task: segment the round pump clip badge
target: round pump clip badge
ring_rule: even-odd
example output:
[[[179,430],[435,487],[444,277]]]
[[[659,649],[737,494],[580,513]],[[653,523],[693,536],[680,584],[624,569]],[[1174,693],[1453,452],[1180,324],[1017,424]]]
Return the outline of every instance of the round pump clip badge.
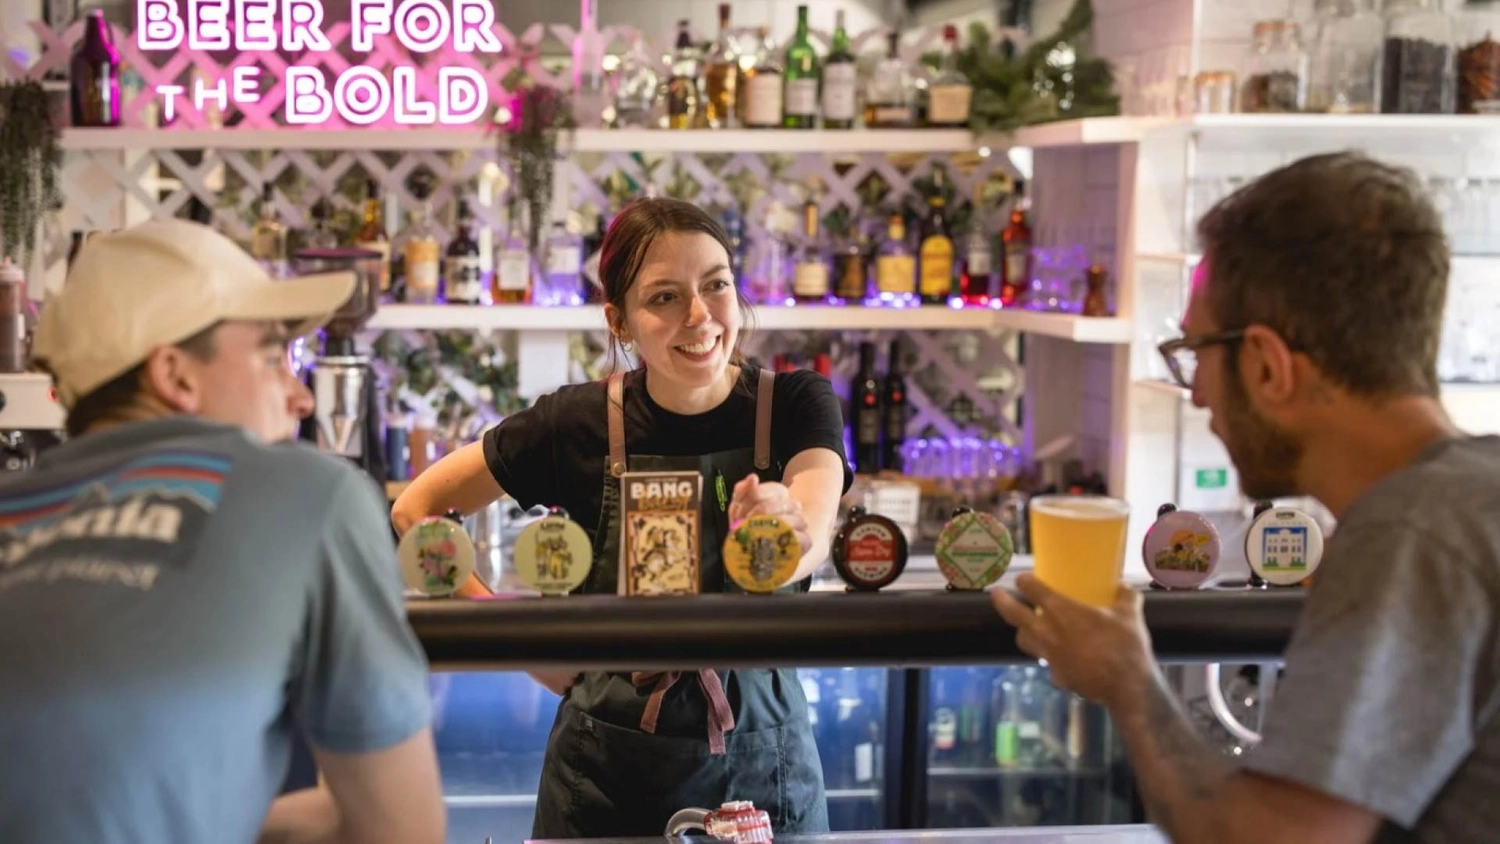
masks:
[[[795,530],[777,516],[755,515],[741,521],[732,528],[722,547],[724,565],[732,580],[748,593],[769,594],[791,582],[803,552]]]
[[[831,554],[837,572],[851,588],[860,591],[876,591],[892,583],[902,574],[908,558],[908,544],[898,525],[888,517],[867,513],[861,508],[853,508],[843,528],[834,539]]]
[[[1211,522],[1200,514],[1188,511],[1173,510],[1160,516],[1148,531],[1142,545],[1144,565],[1156,583],[1168,589],[1197,589],[1213,575],[1221,555],[1221,542],[1217,531]]]
[[[954,589],[971,591],[984,590],[1000,580],[1006,571],[1011,560],[1014,548],[1012,537],[1006,527],[990,514],[966,509],[956,514],[943,528],[937,540],[935,554],[939,569]]]
[[[1312,575],[1322,559],[1324,537],[1320,526],[1309,514],[1292,507],[1273,507],[1255,517],[1246,533],[1245,544],[1246,557],[1251,569],[1268,584],[1276,586],[1290,586],[1298,584]]]
[[[448,597],[472,576],[475,570],[476,552],[472,541],[460,523],[447,517],[429,516],[419,521],[405,532],[398,545],[398,557],[406,586],[430,597]]]
[[[524,583],[544,595],[565,595],[580,587],[587,578],[592,566],[592,544],[585,530],[565,515],[554,512],[527,525],[519,534],[512,555],[517,574]]]

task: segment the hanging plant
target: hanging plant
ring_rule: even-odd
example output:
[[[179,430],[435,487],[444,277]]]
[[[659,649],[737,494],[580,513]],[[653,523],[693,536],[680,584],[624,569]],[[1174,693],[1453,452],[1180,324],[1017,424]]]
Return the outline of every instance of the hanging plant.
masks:
[[[0,83],[0,172],[0,247],[23,267],[30,265],[43,218],[62,204],[57,177],[62,158],[59,146],[60,133],[55,123],[49,96],[38,81],[29,80]]]
[[[533,255],[538,252],[541,232],[548,227],[548,215],[552,200],[555,163],[560,157],[560,134],[577,126],[567,93],[535,79],[527,69],[535,54],[523,57],[518,66],[502,82],[503,87],[512,93],[509,109],[509,119],[501,128],[500,153],[510,165],[512,176],[512,189],[525,198],[530,214],[528,245]]]

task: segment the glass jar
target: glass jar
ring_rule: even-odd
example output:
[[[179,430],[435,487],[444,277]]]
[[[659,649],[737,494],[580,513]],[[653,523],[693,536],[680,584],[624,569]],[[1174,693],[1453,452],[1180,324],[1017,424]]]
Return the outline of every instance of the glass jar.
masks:
[[[1455,22],[1441,7],[1437,0],[1388,0],[1385,11],[1385,31],[1379,100],[1382,114],[1451,114],[1455,111],[1456,87],[1455,54]]]
[[[1500,2],[1471,2],[1459,12],[1459,47],[1457,53],[1457,112],[1463,114],[1500,114],[1500,40]]]
[[[1307,57],[1299,41],[1297,24],[1288,20],[1268,20],[1256,23],[1253,32],[1253,43],[1243,84],[1240,107],[1246,113],[1281,113],[1301,111],[1305,102]]]
[[[1318,0],[1314,32],[1309,52],[1309,76],[1306,107],[1309,112],[1348,114],[1374,113],[1377,109],[1377,77],[1385,28],[1383,19],[1374,9],[1371,0]]]

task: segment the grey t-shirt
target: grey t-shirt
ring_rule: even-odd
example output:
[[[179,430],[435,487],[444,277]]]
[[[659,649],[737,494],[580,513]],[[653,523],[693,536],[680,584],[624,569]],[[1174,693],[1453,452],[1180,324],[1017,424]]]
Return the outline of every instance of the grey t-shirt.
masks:
[[[1500,439],[1487,437],[1443,441],[1425,450],[1415,462],[1380,482],[1347,510],[1328,546],[1286,658],[1286,669],[1268,713],[1263,742],[1246,759],[1250,769],[1303,783],[1385,817],[1379,842],[1493,842],[1500,831],[1500,629]]]
[[[260,445],[234,428],[179,417],[122,426],[69,442],[44,455],[33,471],[0,480],[0,840],[7,844],[252,842],[286,774],[292,729],[302,729],[313,746],[333,752],[370,752],[398,744],[430,723],[426,663],[405,619],[400,580],[382,495],[351,467],[299,444]]]

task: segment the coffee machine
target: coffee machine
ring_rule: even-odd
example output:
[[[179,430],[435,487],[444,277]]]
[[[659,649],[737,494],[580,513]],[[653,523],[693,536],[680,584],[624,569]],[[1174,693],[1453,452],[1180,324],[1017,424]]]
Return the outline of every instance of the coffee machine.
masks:
[[[298,251],[293,257],[294,272],[298,275],[352,270],[356,277],[355,291],[320,332],[316,355],[307,367],[306,382],[314,397],[314,413],[302,423],[301,438],[315,443],[321,451],[342,456],[356,464],[381,484],[389,478],[385,456],[376,379],[369,354],[358,347],[357,337],[378,307],[378,284],[383,262],[379,252],[352,248],[321,248]]]
[[[0,472],[6,473],[28,469],[40,453],[63,442],[65,413],[56,399],[51,377],[46,374],[31,372],[0,373]]]

